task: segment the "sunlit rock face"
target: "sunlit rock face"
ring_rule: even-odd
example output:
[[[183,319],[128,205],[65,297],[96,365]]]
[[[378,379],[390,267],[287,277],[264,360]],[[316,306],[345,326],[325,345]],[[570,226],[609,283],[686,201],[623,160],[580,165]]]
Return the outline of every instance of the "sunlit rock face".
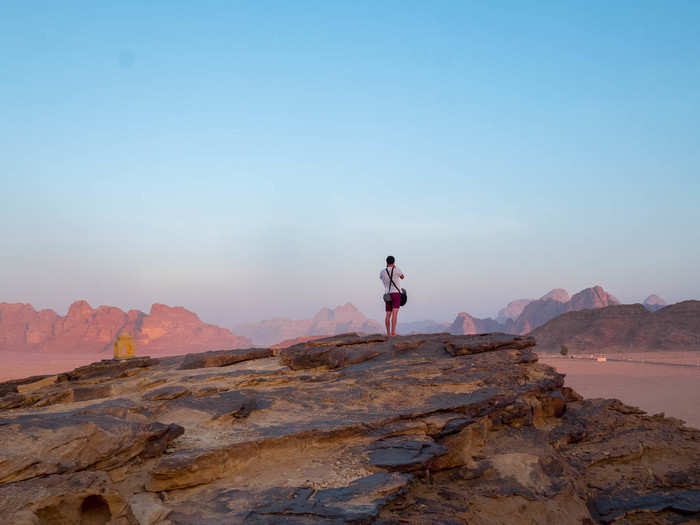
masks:
[[[59,316],[52,310],[42,310],[38,312],[29,304],[18,304],[0,303],[0,351],[46,352],[48,360],[53,353],[94,353],[96,358],[102,351],[107,357],[112,351],[112,345],[120,333],[127,333],[134,337],[137,352],[154,354],[177,353],[250,346],[251,342],[245,338],[234,335],[229,330],[202,322],[196,314],[181,307],[172,307],[154,303],[149,314],[136,310],[125,312],[116,307],[100,306],[94,309],[84,300],[73,302],[65,316]]]
[[[168,357],[103,361],[59,375],[0,382],[0,515],[8,523],[228,524],[383,524],[682,523],[700,519],[700,432],[661,416],[651,416],[614,400],[585,400],[563,385],[563,375],[537,361],[534,337],[501,334],[467,335],[360,336],[352,333],[299,343],[283,349],[241,349]]]

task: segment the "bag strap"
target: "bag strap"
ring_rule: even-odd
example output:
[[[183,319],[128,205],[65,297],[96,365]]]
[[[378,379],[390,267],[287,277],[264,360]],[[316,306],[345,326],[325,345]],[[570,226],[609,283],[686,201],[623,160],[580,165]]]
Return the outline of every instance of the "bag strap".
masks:
[[[398,286],[393,282],[393,275],[394,267],[392,267],[391,275],[390,273],[389,275],[389,271],[387,268],[386,271],[390,278],[390,282],[389,293],[391,293],[391,285],[392,285],[397,289],[398,293],[402,293]]]

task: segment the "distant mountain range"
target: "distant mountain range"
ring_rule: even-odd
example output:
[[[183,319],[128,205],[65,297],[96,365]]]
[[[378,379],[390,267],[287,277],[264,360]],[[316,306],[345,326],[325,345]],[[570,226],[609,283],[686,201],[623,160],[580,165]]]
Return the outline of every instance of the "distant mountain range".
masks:
[[[459,312],[452,323],[440,323],[430,320],[404,323],[399,320],[399,332],[404,334],[413,333],[433,333],[445,331],[455,334],[471,334],[497,331],[516,334],[526,334],[549,321],[567,312],[589,309],[598,309],[620,304],[619,300],[599,286],[584,289],[571,297],[566,290],[559,288],[553,289],[538,299],[517,299],[509,303],[499,311],[496,318],[477,318],[465,312]],[[654,311],[664,307],[667,303],[656,295],[651,295],[643,302],[647,310]]]
[[[465,312],[459,313],[447,330],[452,334],[471,334],[496,331],[517,334],[524,334],[565,312],[585,309],[598,308],[620,303],[617,299],[608,293],[599,285],[582,290],[570,298],[565,289],[553,289],[539,299],[518,299],[509,303],[506,307],[500,310],[496,319],[489,318],[483,319],[474,317]]]
[[[355,332],[376,333],[384,331],[384,327],[377,322],[368,318],[363,314],[350,302],[332,309],[323,308],[311,318],[296,320],[285,318],[275,318],[253,323],[240,324],[233,328],[235,332],[252,340],[254,344],[262,346],[274,345],[282,341],[309,338],[322,335],[329,336],[349,332]]]
[[[449,322],[440,323],[433,320],[425,320],[421,321],[405,322],[401,320],[401,316],[399,316],[397,330],[397,332],[401,334],[424,333],[434,333],[447,332],[450,326]]]
[[[536,339],[538,350],[559,350],[561,345],[566,345],[570,351],[649,350],[700,350],[700,301],[688,300],[651,311],[641,304],[623,305],[614,305],[602,308],[567,312],[551,320],[530,333]]]
[[[181,307],[153,304],[148,314],[137,310],[123,311],[117,307],[103,306],[94,309],[85,301],[75,301],[65,317],[49,309],[38,311],[26,303],[0,303],[0,351],[43,352],[71,354],[96,353],[111,354],[113,342],[120,333],[126,332],[134,337],[138,354],[162,355],[257,346],[287,345],[319,337],[349,332],[384,333],[384,326],[366,316],[350,303],[332,308],[323,308],[311,318],[301,319],[278,318],[237,325],[233,331],[202,322],[196,314]],[[569,312],[602,309],[619,305],[619,301],[598,285],[583,290],[570,297],[566,290],[554,289],[538,299],[516,299],[499,311],[497,318],[476,318],[465,312],[459,313],[451,323],[431,320],[408,322],[399,321],[398,331],[403,334],[448,332],[454,334],[471,334],[497,331],[518,334],[528,333]],[[665,311],[665,300],[651,294],[636,311]],[[561,340],[563,333],[542,341]]]
[[[113,342],[120,333],[127,332],[134,338],[137,354],[163,355],[252,346],[249,339],[235,335],[228,330],[214,325],[203,323],[196,314],[181,307],[171,307],[161,304],[153,304],[149,314],[136,310],[125,312],[118,308],[104,305],[94,309],[85,301],[79,300],[71,305],[66,316],[58,316],[55,311],[48,309],[37,311],[29,304],[17,303],[0,303],[0,351],[62,353],[104,353],[106,358],[111,356]]]

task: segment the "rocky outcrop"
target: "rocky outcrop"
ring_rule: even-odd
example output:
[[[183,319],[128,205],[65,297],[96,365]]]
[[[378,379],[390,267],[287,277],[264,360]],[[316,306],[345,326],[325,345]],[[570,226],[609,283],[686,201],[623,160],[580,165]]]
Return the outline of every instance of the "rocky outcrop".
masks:
[[[199,351],[250,346],[251,342],[245,338],[234,335],[228,330],[201,321],[196,314],[181,307],[172,307],[154,303],[148,315],[135,309],[125,312],[116,307],[100,306],[94,309],[85,301],[76,301],[70,307],[66,316],[59,316],[52,310],[42,310],[38,312],[29,304],[18,304],[0,303],[0,358],[3,351],[87,354],[111,353],[113,344],[120,332],[127,332],[134,338],[138,352],[161,355],[179,354],[189,351]]]
[[[218,351],[190,354],[186,355],[180,369],[188,369],[228,366],[239,362],[273,356],[272,350],[259,348],[251,348],[249,349],[243,349],[223,351]]]
[[[332,337],[328,333],[323,335],[307,336],[303,336],[284,340],[270,347],[272,349],[278,349],[285,348],[299,344],[329,337]]]
[[[538,346],[544,350],[558,350],[563,343],[572,351],[649,350],[700,350],[700,301],[685,301],[651,312],[641,305],[615,305],[604,308],[569,312],[549,322],[530,333],[538,340]]]
[[[384,327],[364,315],[350,302],[332,309],[323,307],[313,318],[308,319],[294,320],[286,318],[278,318],[239,325],[233,328],[238,333],[249,338],[257,345],[269,346],[296,339],[339,334],[350,332],[375,333],[384,331]]]
[[[651,311],[655,311],[667,306],[667,302],[663,299],[657,295],[651,294],[644,300],[643,304],[647,309]]]
[[[0,404],[16,395],[31,395],[34,402],[0,409],[0,514],[5,522],[19,525],[61,523],[180,525],[213,524],[387,524],[674,523],[700,519],[700,432],[661,416],[651,416],[614,400],[585,400],[565,386],[563,375],[537,361],[532,337],[501,334],[463,335],[436,334],[389,338],[349,333],[295,345],[278,351],[215,353],[141,360],[133,366],[104,362],[56,376],[30,378],[0,385]],[[70,394],[77,389],[102,389],[103,398],[82,400]]]

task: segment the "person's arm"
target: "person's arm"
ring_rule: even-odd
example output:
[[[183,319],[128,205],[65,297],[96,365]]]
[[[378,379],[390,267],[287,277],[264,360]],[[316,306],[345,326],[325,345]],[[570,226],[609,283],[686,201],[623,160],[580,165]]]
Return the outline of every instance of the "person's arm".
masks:
[[[396,268],[398,269],[400,273],[399,277],[402,279],[404,279],[405,276],[404,276],[403,272],[401,272],[400,268]]]

